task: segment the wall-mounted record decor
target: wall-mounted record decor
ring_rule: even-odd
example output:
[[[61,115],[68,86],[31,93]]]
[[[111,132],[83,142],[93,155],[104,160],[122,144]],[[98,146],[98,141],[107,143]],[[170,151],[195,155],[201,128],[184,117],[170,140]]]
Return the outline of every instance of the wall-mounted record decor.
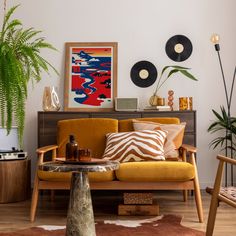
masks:
[[[135,85],[139,86],[140,87],[148,87],[150,86],[156,81],[158,73],[156,68],[151,62],[147,61],[140,61],[133,65],[130,73],[131,79]]]
[[[183,35],[176,35],[172,37],[167,41],[165,49],[166,51],[167,56],[174,61],[179,62],[184,61],[189,58],[191,54],[193,49],[191,41],[185,36]]]

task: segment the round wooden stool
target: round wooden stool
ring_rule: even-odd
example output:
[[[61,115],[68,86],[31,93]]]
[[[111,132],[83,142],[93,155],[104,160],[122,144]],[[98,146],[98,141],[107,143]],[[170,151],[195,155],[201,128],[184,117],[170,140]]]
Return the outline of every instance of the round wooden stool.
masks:
[[[25,200],[30,197],[30,188],[31,168],[31,164],[30,159],[26,158],[28,159],[22,160],[18,160],[0,161],[0,203],[7,203],[21,201]]]

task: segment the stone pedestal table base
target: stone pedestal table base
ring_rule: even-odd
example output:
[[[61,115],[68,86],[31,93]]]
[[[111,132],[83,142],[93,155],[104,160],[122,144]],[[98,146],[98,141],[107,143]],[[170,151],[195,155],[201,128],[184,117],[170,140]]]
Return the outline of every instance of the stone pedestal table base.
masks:
[[[69,236],[96,236],[95,229],[93,210],[92,205],[90,189],[88,177],[88,172],[73,172],[72,175],[70,195],[70,201],[69,205],[67,218],[66,235]]]

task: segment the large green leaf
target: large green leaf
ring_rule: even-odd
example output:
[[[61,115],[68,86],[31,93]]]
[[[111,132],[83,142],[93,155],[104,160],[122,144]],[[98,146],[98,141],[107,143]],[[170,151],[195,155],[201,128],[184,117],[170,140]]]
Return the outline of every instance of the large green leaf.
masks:
[[[190,69],[190,68],[179,66],[174,65],[172,66],[165,66],[162,70],[161,75],[163,75],[166,70],[170,68],[176,69],[179,70],[186,70]]]
[[[180,70],[178,71],[187,77],[187,78],[197,81],[197,79],[191,74],[186,70]]]
[[[197,79],[190,73],[186,70],[189,70],[190,68],[179,66],[174,65],[172,66],[166,66],[162,69],[160,77],[158,80],[157,85],[155,90],[154,95],[157,95],[158,90],[159,90],[166,81],[174,74],[179,72],[181,73],[187,78],[197,81]],[[170,69],[169,72],[165,78],[163,80],[162,78],[164,74],[168,69]]]
[[[167,79],[168,78],[171,76],[171,75],[176,73],[180,71],[178,69],[174,69],[172,70],[168,73]]]
[[[179,66],[174,65],[170,67],[181,70],[188,70],[192,68],[190,68]]]

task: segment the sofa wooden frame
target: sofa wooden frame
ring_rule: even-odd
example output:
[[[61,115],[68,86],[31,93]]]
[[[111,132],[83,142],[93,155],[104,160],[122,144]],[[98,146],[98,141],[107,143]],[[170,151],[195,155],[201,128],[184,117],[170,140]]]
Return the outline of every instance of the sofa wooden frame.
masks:
[[[178,181],[172,182],[168,181],[164,182],[128,182],[120,181],[98,182],[91,182],[89,187],[93,190],[183,190],[184,196],[184,201],[187,201],[187,190],[194,190],[195,194],[195,199],[199,221],[201,224],[203,221],[203,213],[201,196],[198,176],[196,163],[195,158],[196,148],[189,145],[183,144],[181,147],[182,156],[181,161],[187,161],[187,154],[190,162],[194,167],[195,173],[195,178],[188,181]],[[37,174],[38,166],[44,162],[44,157],[46,152],[52,152],[52,161],[55,161],[58,145],[50,145],[37,149],[38,156],[38,160],[35,177],[32,198],[30,214],[30,221],[33,222],[35,218],[38,200],[39,190],[53,190],[70,189],[70,182],[66,181],[61,182],[55,181],[50,181],[40,180]],[[52,191],[52,198],[55,191]]]

